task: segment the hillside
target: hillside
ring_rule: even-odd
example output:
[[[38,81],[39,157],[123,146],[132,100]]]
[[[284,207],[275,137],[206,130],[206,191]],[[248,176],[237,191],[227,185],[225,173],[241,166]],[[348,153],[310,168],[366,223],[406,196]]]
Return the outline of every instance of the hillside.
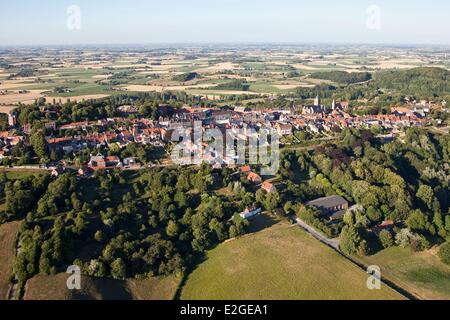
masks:
[[[174,277],[156,278],[141,280],[130,279],[125,281],[103,278],[82,277],[82,291],[69,291],[66,286],[66,281],[69,275],[62,273],[54,276],[50,276],[38,275],[28,281],[26,291],[24,298],[26,300],[171,300],[174,296],[179,282],[178,278]]]
[[[372,256],[362,258],[363,263],[379,265],[383,271],[383,276],[388,278],[408,291],[421,299],[441,299],[450,300],[450,268],[442,263],[432,250],[428,250],[423,252],[414,252],[408,248],[395,247],[384,250]]]
[[[422,67],[424,68],[416,68],[408,70],[398,70],[381,72],[374,74],[374,80],[372,84],[377,87],[383,89],[395,90],[405,94],[414,94],[418,96],[433,96],[450,95],[450,86],[449,82],[450,78],[450,71],[444,69],[438,68]]]
[[[0,265],[0,300],[6,299],[9,287],[9,279],[11,275],[12,269],[15,253],[14,247],[16,238],[16,234],[19,228],[20,222],[10,222],[0,226],[0,258],[1,256]]]
[[[206,260],[196,268],[187,279],[181,295],[181,299],[276,299],[299,299],[304,300],[323,299],[403,299],[401,295],[384,286],[381,291],[369,291],[366,286],[367,274],[332,250],[311,237],[298,227],[291,227],[284,223],[276,225],[270,229],[222,244],[208,253]]]
[[[329,80],[341,84],[351,84],[363,82],[367,81],[372,79],[372,75],[367,72],[355,72],[351,73],[343,71],[331,71],[327,72],[320,72],[314,73],[309,77],[314,79]]]

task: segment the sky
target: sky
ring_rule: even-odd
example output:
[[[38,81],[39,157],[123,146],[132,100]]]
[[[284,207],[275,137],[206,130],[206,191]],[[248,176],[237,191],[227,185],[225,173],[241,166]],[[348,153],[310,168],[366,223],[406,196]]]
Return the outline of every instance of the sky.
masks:
[[[288,43],[405,44],[431,44],[450,45],[450,1],[446,0],[306,0],[41,0],[0,0],[0,45],[62,45],[85,44],[151,44],[174,43],[192,44],[201,43]],[[77,10],[68,12],[71,5],[79,9],[79,16]]]

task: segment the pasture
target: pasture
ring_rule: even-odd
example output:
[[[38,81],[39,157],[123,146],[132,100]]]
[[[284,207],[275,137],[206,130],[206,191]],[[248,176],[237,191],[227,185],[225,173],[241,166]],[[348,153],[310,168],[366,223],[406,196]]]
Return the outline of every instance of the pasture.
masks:
[[[187,278],[181,292],[181,299],[189,300],[210,299],[233,299],[244,300],[248,299],[265,300],[272,299],[281,300],[352,299],[356,300],[365,299],[373,300],[384,299],[403,299],[403,296],[383,285],[381,290],[368,290],[366,283],[368,275],[360,269],[331,249],[322,244],[297,227],[292,227],[283,221],[267,229],[224,243],[209,252],[205,261],[200,264]]]
[[[405,289],[420,299],[441,299],[450,300],[450,267],[442,263],[436,255],[436,249],[417,253],[408,248],[393,247],[382,251],[372,256],[361,258],[362,262],[369,265],[376,265],[380,266],[382,272],[382,276],[386,278]]]
[[[62,273],[55,275],[38,275],[27,281],[24,298],[24,300],[171,300],[174,296],[179,283],[179,279],[173,276],[169,277],[154,278],[139,280],[134,279],[124,280],[118,280],[106,278],[95,278],[84,276],[81,277],[81,290],[68,290],[66,284],[69,274]]]

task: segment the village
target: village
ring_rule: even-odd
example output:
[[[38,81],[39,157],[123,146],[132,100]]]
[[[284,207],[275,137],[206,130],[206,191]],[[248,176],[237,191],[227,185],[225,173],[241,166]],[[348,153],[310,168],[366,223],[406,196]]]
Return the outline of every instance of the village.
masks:
[[[112,118],[63,124],[50,120],[45,123],[45,128],[51,131],[52,135],[45,138],[49,149],[64,156],[74,156],[84,150],[96,150],[123,149],[130,143],[166,149],[173,142],[172,135],[175,130],[191,130],[194,124],[201,123],[203,134],[206,129],[218,129],[222,132],[233,130],[248,135],[259,132],[262,128],[273,130],[281,137],[281,144],[293,144],[282,138],[290,137],[297,132],[303,131],[315,136],[326,139],[346,128],[364,128],[369,129],[376,127],[380,129],[385,139],[392,139],[405,128],[431,125],[432,121],[428,116],[432,107],[426,102],[416,103],[408,107],[400,107],[392,108],[392,114],[366,115],[362,116],[352,115],[349,111],[348,102],[332,102],[331,110],[322,104],[318,96],[312,105],[296,107],[286,110],[255,110],[245,107],[208,108],[196,106],[186,106],[176,109],[168,105],[160,105],[158,109],[161,115],[158,120],[129,116],[137,113],[137,108],[131,105],[118,107],[123,117]],[[12,149],[20,143],[28,143],[28,138],[31,133],[31,125],[18,126],[17,112],[13,110],[8,115],[9,130],[0,133],[0,160],[13,158]],[[135,156],[121,159],[117,156],[106,156],[99,152],[91,155],[89,161],[80,165],[80,174],[84,175],[95,170],[116,168],[129,169],[139,169],[149,163],[141,163]],[[61,170],[65,167],[74,168],[74,164],[64,160],[53,166]],[[201,160],[217,166],[217,161],[209,154],[204,153]],[[225,155],[224,161],[218,165],[229,165],[234,162]],[[46,116],[49,111],[44,107],[40,107],[42,115]],[[191,152],[197,152],[194,147]]]

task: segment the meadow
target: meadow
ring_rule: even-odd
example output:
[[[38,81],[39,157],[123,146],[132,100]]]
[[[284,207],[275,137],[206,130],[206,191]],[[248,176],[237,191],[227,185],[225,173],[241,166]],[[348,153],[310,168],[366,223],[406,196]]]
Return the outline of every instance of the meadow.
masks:
[[[173,276],[161,278],[153,278],[140,280],[134,279],[124,280],[120,280],[82,276],[81,281],[81,290],[68,290],[66,284],[69,274],[62,273],[48,276],[44,275],[39,275],[27,281],[24,298],[24,300],[171,300],[174,296],[179,283],[179,279]]]
[[[20,222],[11,222],[1,225],[0,226],[0,255],[1,259],[0,268],[0,300],[6,300],[9,287],[13,264],[15,257],[15,249],[16,235],[19,228]]]
[[[181,299],[191,300],[210,299],[236,299],[240,300],[251,299],[264,300],[273,299],[277,300],[286,299],[290,300],[341,299],[352,299],[356,300],[365,299],[373,300],[384,299],[403,299],[403,296],[384,285],[381,290],[368,290],[366,284],[369,275],[331,249],[322,244],[297,227],[293,227],[285,222],[280,222],[265,230],[224,243],[209,252],[206,259],[188,276],[181,292]]]
[[[383,276],[406,290],[420,299],[439,299],[450,300],[450,267],[443,264],[436,255],[436,249],[430,250],[423,252],[414,252],[408,248],[393,247],[382,251],[372,256],[361,258],[362,262],[368,265],[376,265],[380,266]]]

